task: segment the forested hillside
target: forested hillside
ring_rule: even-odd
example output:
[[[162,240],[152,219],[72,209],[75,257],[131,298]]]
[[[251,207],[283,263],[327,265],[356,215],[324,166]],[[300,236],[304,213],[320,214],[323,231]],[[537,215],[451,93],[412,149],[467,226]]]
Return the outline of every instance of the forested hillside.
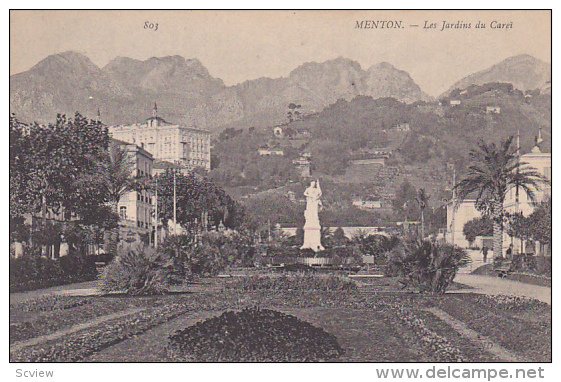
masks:
[[[539,90],[523,92],[503,83],[489,83],[452,91],[450,95],[436,102],[403,103],[391,98],[357,97],[350,101],[340,100],[318,113],[308,115],[281,126],[286,131],[309,131],[308,138],[273,137],[273,128],[243,128],[224,130],[215,143],[212,177],[224,186],[237,191],[239,196],[255,195],[270,189],[278,189],[277,194],[283,196],[295,183],[304,183],[291,161],[308,151],[312,158],[312,177],[318,177],[328,184],[324,192],[327,199],[338,200],[340,205],[328,202],[325,213],[329,216],[333,211],[349,209],[353,198],[384,200],[390,206],[399,187],[407,180],[416,188],[425,187],[432,196],[430,204],[435,207],[441,204],[450,188],[453,167],[461,177],[470,150],[481,139],[487,142],[503,139],[520,131],[521,151],[526,152],[530,150],[541,126],[543,141],[541,148],[546,151],[551,149],[551,99],[549,94],[541,94]],[[384,166],[375,165],[369,166],[357,165],[355,160],[375,157],[380,152],[389,153]],[[260,156],[257,150],[261,147],[279,148],[283,150],[284,156]],[[360,218],[356,210],[356,220],[364,223],[367,219]],[[381,220],[376,217],[370,213],[372,223]],[[295,190],[297,195],[303,190],[302,186]],[[341,220],[333,216],[332,221]]]

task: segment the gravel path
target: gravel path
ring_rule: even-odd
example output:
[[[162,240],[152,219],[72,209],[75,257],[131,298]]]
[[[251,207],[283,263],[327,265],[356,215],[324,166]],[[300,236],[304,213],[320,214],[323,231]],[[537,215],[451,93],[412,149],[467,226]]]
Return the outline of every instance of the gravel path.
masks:
[[[471,287],[474,289],[455,291],[449,293],[477,293],[491,295],[503,295],[533,298],[551,305],[551,288],[547,287],[533,285],[496,277],[458,273],[454,281]]]

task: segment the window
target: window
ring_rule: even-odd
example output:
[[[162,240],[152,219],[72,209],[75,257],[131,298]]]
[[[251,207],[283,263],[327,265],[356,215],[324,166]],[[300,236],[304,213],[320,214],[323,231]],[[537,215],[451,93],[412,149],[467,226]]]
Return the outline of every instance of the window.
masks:
[[[119,215],[121,219],[125,220],[127,216],[127,207],[125,206],[121,206],[119,210]]]

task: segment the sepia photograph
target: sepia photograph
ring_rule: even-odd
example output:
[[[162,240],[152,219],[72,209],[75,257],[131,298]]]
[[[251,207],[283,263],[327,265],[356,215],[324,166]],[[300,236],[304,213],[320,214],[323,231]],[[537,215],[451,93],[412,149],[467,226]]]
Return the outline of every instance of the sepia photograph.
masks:
[[[552,10],[20,10],[9,10],[9,362],[19,364],[15,377],[52,377],[34,363],[448,363],[530,363],[503,378],[543,378],[540,364],[552,361]],[[402,378],[392,367],[388,365],[371,379]],[[466,364],[457,374],[431,376],[476,379]],[[408,372],[403,379],[432,377]]]

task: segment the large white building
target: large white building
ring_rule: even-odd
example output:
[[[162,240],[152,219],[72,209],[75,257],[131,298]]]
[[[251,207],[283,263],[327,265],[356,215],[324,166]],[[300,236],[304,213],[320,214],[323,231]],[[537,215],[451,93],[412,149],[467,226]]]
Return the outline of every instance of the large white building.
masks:
[[[146,190],[140,191],[132,191],[125,194],[120,200],[118,204],[118,211],[120,219],[119,223],[121,240],[139,241],[142,235],[152,234],[153,224],[152,212],[154,207],[152,197],[152,193]],[[126,152],[132,163],[132,170],[134,175],[138,177],[152,177],[153,165],[154,160],[152,155],[144,149],[135,144],[131,144],[117,140],[113,140]]]
[[[205,130],[169,123],[157,115],[157,106],[155,105],[151,116],[142,123],[129,125],[109,126],[109,131],[113,138],[133,144],[137,145],[149,152],[156,159],[178,164],[189,169],[200,167],[210,171],[210,133]]]

